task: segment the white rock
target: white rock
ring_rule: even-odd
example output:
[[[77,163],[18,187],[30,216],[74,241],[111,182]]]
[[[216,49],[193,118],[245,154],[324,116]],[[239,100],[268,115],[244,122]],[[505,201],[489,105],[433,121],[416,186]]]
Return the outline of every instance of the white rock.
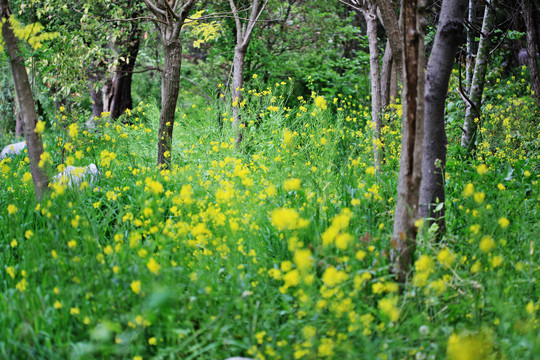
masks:
[[[82,167],[67,166],[64,171],[58,174],[53,178],[53,182],[61,183],[69,187],[73,187],[74,186],[79,187],[84,180],[90,185],[95,181],[99,173],[96,165],[92,163],[88,166]]]
[[[23,141],[21,142],[15,143],[5,146],[0,154],[0,160],[5,158],[9,155],[17,155],[21,153],[26,147],[26,143],[27,142]]]

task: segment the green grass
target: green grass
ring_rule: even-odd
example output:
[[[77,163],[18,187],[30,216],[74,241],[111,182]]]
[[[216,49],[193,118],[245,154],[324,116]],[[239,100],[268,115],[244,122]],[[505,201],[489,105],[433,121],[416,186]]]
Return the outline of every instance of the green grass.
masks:
[[[526,114],[537,114],[526,96],[518,98],[529,106],[512,108],[521,115],[515,126],[528,130],[506,149],[508,156],[489,156],[489,146],[482,148],[477,160],[461,160],[451,124],[447,185],[448,234],[441,243],[434,242],[430,229],[422,228],[414,276],[400,293],[390,272],[388,255],[396,193],[400,135],[399,106],[394,106],[385,118],[384,141],[387,161],[379,173],[373,172],[368,108],[355,105],[354,99],[327,99],[328,109],[318,108],[310,98],[291,109],[283,107],[289,90],[286,84],[262,92],[250,91],[242,115],[247,124],[240,147],[235,146],[236,134],[230,129],[231,108],[197,102],[177,112],[171,171],[160,171],[155,167],[158,108],[141,103],[121,120],[133,124],[109,123],[106,117],[96,132],[69,132],[67,125],[77,114],[68,114],[44,133],[51,175],[66,163],[80,166],[96,163],[102,175],[90,188],[70,189],[56,186],[39,205],[34,198],[26,153],[0,163],[0,357],[8,359],[223,359],[233,355],[264,359],[424,359],[509,358],[534,359],[540,352],[538,277],[540,273],[538,250],[540,186],[539,153],[517,154],[515,144],[538,150],[538,129],[525,124]],[[504,144],[506,127],[501,134],[490,134],[492,141]],[[503,102],[492,110],[504,122]],[[221,130],[216,121],[220,112],[226,124]],[[470,195],[464,190],[469,182],[474,188]]]

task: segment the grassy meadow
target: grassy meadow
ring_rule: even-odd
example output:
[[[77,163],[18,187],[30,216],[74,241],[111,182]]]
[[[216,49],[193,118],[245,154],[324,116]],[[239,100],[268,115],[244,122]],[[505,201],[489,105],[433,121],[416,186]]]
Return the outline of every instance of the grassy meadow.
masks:
[[[85,166],[95,162],[100,172],[98,178],[75,189],[53,182],[50,193],[39,203],[35,200],[27,153],[1,160],[0,168],[0,359],[223,359],[237,355],[255,359],[540,359],[540,241],[540,144],[537,109],[527,91],[526,74],[507,82],[495,74],[485,102],[478,151],[468,160],[459,144],[464,105],[451,88],[447,109],[449,148],[446,180],[447,234],[441,242],[434,241],[434,230],[420,220],[417,259],[409,282],[401,290],[390,271],[389,254],[399,166],[401,105],[392,105],[384,117],[383,146],[386,160],[379,172],[374,169],[368,100],[341,96],[327,99],[315,93],[309,98],[289,99],[293,80],[266,87],[254,80],[252,87],[244,89],[245,102],[238,104],[244,120],[243,141],[236,146],[236,134],[231,128],[232,107],[219,100],[210,104],[199,98],[183,96],[177,110],[170,170],[156,168],[158,106],[141,102],[115,122],[104,113],[93,131],[83,126],[88,114],[78,109],[58,108],[56,117],[43,131],[46,152],[41,161],[52,177],[68,165]],[[3,138],[2,146],[18,139]]]

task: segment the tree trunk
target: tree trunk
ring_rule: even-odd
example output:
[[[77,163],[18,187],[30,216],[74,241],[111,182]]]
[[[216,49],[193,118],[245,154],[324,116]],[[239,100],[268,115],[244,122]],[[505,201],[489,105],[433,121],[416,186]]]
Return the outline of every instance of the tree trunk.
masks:
[[[469,94],[469,98],[472,104],[467,103],[461,143],[462,147],[467,149],[467,154],[471,154],[475,149],[476,145],[477,122],[481,115],[481,102],[482,98],[486,72],[489,59],[490,35],[494,25],[494,21],[493,0],[486,0],[486,3],[482,28],[482,32],[480,37],[472,81]]]
[[[381,107],[383,111],[387,108],[390,103],[391,99],[392,77],[392,70],[394,66],[394,55],[393,55],[389,40],[387,40],[385,50],[383,57],[381,76]]]
[[[475,35],[472,28],[468,27],[467,30],[466,56],[466,87],[465,92],[469,93],[472,81],[474,60],[474,43]],[[469,24],[474,24],[475,16],[475,0],[468,0],[468,20]]]
[[[395,212],[391,256],[393,264],[393,271],[397,276],[399,282],[403,284],[406,280],[413,262],[416,245],[417,230],[414,224],[418,211],[419,191],[422,174],[422,154],[424,103],[424,75],[425,53],[424,47],[425,19],[425,5],[423,0],[403,0],[403,37],[404,41],[403,82],[403,116],[402,139],[397,202]]]
[[[435,213],[436,203],[445,203],[445,191],[444,187],[447,143],[444,118],[445,102],[447,94],[449,81],[453,66],[456,52],[460,42],[463,30],[463,22],[467,0],[443,0],[437,31],[427,67],[425,79],[425,103],[422,178],[420,189],[419,210],[420,217],[434,218],[439,227],[438,234],[442,235],[445,231],[445,206]]]
[[[528,62],[530,75],[531,89],[537,105],[540,105],[540,77],[537,59],[538,47],[538,39],[537,28],[534,19],[533,13],[532,0],[522,0],[523,12],[526,27],[527,43],[527,48]]]
[[[379,64],[379,55],[377,33],[377,26],[376,5],[370,5],[367,10],[363,12],[367,25],[367,34],[369,43],[370,63],[371,96],[372,112],[373,141],[375,166],[378,170],[381,168],[382,162],[381,130],[382,126],[380,115],[381,115],[381,76]]]
[[[234,53],[233,67],[232,92],[231,90],[233,104],[236,103],[236,106],[233,106],[233,119],[234,119],[232,124],[233,128],[238,129],[240,124],[240,119],[239,112],[240,104],[242,100],[242,95],[241,90],[243,86],[243,81],[246,49],[241,46],[236,45]]]
[[[400,22],[394,10],[393,5],[391,0],[374,0],[374,1],[380,12],[380,16],[382,20],[394,57],[393,58],[395,63],[398,76],[401,76],[403,63],[402,53],[403,49],[403,36],[400,31]],[[401,11],[400,16],[401,18]]]
[[[111,118],[116,119],[122,115],[127,109],[133,109],[133,104],[131,90],[133,72],[140,47],[140,41],[141,31],[136,24],[134,24],[129,36],[126,40],[127,46],[127,51],[120,58],[119,64],[112,82],[112,97],[110,105]]]
[[[41,135],[35,132],[35,127],[38,120],[31,88],[26,69],[24,65],[24,59],[19,48],[18,40],[15,35],[10,23],[7,19],[2,26],[2,33],[6,50],[8,54],[18,101],[28,152],[36,197],[40,200],[47,190],[49,182],[49,178],[44,168],[39,167],[40,158],[43,152],[43,147]],[[11,13],[9,9],[9,5],[8,0],[0,0],[0,18],[8,19]]]
[[[397,69],[397,65],[395,59],[397,58],[401,58],[403,54],[396,54],[398,55],[394,55],[394,59],[391,70],[390,91],[390,101],[391,103],[395,103],[397,101],[399,93],[398,88],[398,78],[400,73],[399,73]]]
[[[170,164],[170,160],[172,145],[172,139],[176,106],[178,98],[180,83],[182,52],[182,45],[180,39],[167,40],[162,36],[164,51],[164,66],[162,76],[162,85],[161,90],[162,98],[161,111],[158,134],[158,165],[162,165],[167,169]]]
[[[93,83],[91,83],[90,90],[91,99],[92,103],[92,118],[89,120],[93,120],[95,118],[99,118],[104,111],[103,102],[103,96],[102,91],[101,89],[97,89],[95,88]]]

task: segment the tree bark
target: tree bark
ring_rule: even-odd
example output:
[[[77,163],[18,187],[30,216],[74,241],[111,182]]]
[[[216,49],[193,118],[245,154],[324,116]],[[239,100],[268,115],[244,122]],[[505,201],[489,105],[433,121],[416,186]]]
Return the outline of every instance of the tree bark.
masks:
[[[242,138],[242,132],[239,128],[241,122],[239,112],[240,103],[242,102],[242,95],[241,90],[243,86],[243,78],[246,53],[250,43],[254,27],[262,14],[269,0],[259,1],[261,0],[255,0],[250,1],[251,9],[249,17],[247,21],[242,24],[240,11],[236,5],[234,0],[229,0],[229,4],[235,21],[236,29],[236,43],[233,62],[233,77],[231,93],[233,103],[237,103],[233,108],[233,120],[232,127],[239,130],[237,143],[241,142]]]
[[[527,50],[531,87],[532,92],[537,105],[540,105],[540,76],[537,58],[538,50],[538,39],[537,28],[533,14],[532,0],[522,0],[523,14],[526,26],[527,44]]]
[[[427,67],[425,79],[425,103],[422,178],[420,189],[419,210],[420,217],[428,217],[436,220],[430,220],[430,225],[435,221],[439,227],[438,236],[445,233],[445,206],[435,212],[436,204],[445,202],[445,191],[444,187],[447,145],[444,117],[445,104],[450,76],[452,71],[455,56],[462,37],[464,16],[467,6],[467,0],[443,0],[437,31]]]
[[[400,22],[394,10],[391,0],[374,0],[374,1],[380,12],[380,16],[388,38],[394,56],[393,58],[395,63],[398,76],[402,75],[403,60],[402,56],[403,46],[403,36],[400,30]]]
[[[141,29],[134,23],[128,37],[121,46],[127,46],[125,53],[121,54],[115,74],[112,81],[112,97],[109,110],[111,114],[111,118],[116,119],[122,115],[127,109],[133,109],[133,104],[131,90],[133,72],[140,47],[140,43]]]
[[[164,49],[164,66],[162,76],[162,85],[161,89],[162,97],[161,110],[158,134],[158,164],[162,165],[169,166],[172,146],[172,139],[175,117],[176,106],[178,98],[180,84],[182,49],[182,45],[179,39],[168,40],[162,38]]]
[[[241,90],[243,86],[243,78],[245,61],[246,49],[242,48],[243,47],[236,45],[234,53],[233,68],[232,91],[231,89],[232,97],[233,104],[233,121],[232,126],[238,130],[240,123],[239,109],[242,99],[242,94]]]
[[[465,92],[469,93],[472,80],[474,64],[474,43],[475,35],[472,28],[468,27],[467,30],[466,56],[466,87]],[[468,24],[474,24],[475,16],[475,0],[468,0]]]
[[[476,147],[477,122],[481,115],[481,103],[483,92],[487,67],[489,59],[490,37],[494,24],[494,5],[493,0],[486,0],[482,30],[480,37],[472,81],[470,88],[469,97],[472,104],[466,103],[466,111],[461,142],[461,146],[466,149],[468,155],[472,154]]]
[[[399,283],[405,283],[414,259],[417,230],[414,224],[418,213],[419,189],[422,176],[422,154],[424,103],[424,73],[425,55],[424,44],[425,22],[425,5],[423,0],[403,0],[403,37],[404,41],[403,64],[403,112],[402,145],[395,214],[392,241],[391,259],[393,263],[393,271],[397,276]]]
[[[383,111],[387,108],[390,103],[391,99],[392,77],[392,70],[394,66],[394,56],[390,44],[389,40],[387,40],[385,50],[383,57],[381,75],[381,107]]]
[[[142,0],[156,19],[155,23],[159,30],[164,48],[164,66],[162,76],[162,84],[161,88],[162,104],[158,133],[158,146],[157,163],[164,168],[169,168],[170,164],[176,105],[178,100],[180,81],[182,55],[181,30],[189,13],[198,0],[186,0],[181,2],[174,2],[174,8],[168,1]]]
[[[377,33],[377,23],[376,6],[373,4],[369,4],[363,13],[367,26],[367,33],[369,45],[370,65],[371,94],[372,114],[373,141],[375,166],[378,171],[381,167],[382,161],[381,130],[382,126],[381,119],[381,76],[379,64],[379,55]]]
[[[49,180],[48,176],[44,168],[39,167],[40,158],[43,152],[42,136],[34,131],[38,120],[30,84],[24,63],[24,59],[20,50],[18,40],[8,19],[11,14],[8,0],[0,0],[0,18],[7,19],[2,26],[2,33],[6,50],[8,54],[22,121],[29,159],[36,197],[40,200],[48,188]]]

